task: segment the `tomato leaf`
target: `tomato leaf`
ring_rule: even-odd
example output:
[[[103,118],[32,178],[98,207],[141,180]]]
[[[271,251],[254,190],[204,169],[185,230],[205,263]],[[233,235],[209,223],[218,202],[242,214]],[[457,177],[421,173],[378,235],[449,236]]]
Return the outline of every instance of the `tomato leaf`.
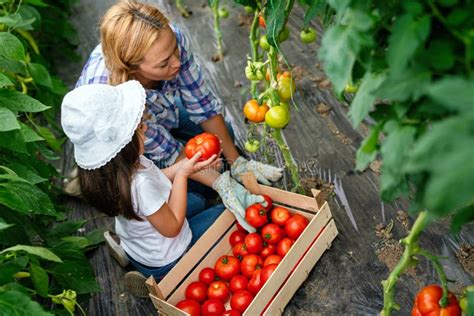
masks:
[[[47,316],[53,316],[53,314],[48,312],[44,311],[41,305],[37,302],[32,300],[30,296],[24,293],[17,291],[10,290],[0,292],[0,314],[7,315],[24,315]]]
[[[37,293],[43,297],[47,297],[49,289],[49,278],[47,273],[41,266],[36,264],[32,262],[30,262],[30,267],[29,271],[31,275],[31,279]]]
[[[431,74],[430,72],[423,68],[418,68],[416,69],[407,69],[403,72],[399,72],[395,73],[391,72],[388,77],[379,87],[374,93],[381,98],[396,101],[418,100],[425,92],[430,82]]]
[[[455,213],[452,220],[451,227],[451,231],[452,233],[457,234],[461,231],[462,226],[467,223],[472,222],[474,221],[474,204],[471,204],[467,206],[462,208]]]
[[[265,13],[266,27],[267,33],[266,33],[269,44],[275,47],[277,47],[279,43],[278,37],[284,26],[285,22],[285,9],[287,4],[287,0],[275,0],[267,2]]]
[[[474,81],[469,81],[459,77],[448,77],[433,84],[428,90],[428,94],[432,99],[448,109],[464,111],[472,111],[474,108]]]
[[[356,154],[356,169],[361,171],[365,169],[375,158],[377,154],[377,149],[378,139],[381,129],[381,125],[379,124],[371,128],[370,133],[363,141],[358,150]]]
[[[351,104],[350,110],[348,114],[352,122],[353,126],[358,126],[362,121],[368,114],[374,103],[376,99],[374,92],[381,84],[385,79],[385,74],[376,74],[367,72],[364,77],[355,97]]]

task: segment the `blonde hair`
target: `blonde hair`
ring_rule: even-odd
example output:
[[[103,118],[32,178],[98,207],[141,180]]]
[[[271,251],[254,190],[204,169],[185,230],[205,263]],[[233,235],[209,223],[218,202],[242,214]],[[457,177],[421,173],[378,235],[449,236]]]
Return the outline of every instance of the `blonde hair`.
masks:
[[[121,1],[110,8],[102,18],[100,26],[101,42],[106,66],[109,72],[109,84],[113,85],[117,85],[132,79],[135,79],[133,74],[136,70],[153,44],[159,37],[162,31],[168,27],[168,20],[159,9],[151,5],[140,3],[134,0]]]

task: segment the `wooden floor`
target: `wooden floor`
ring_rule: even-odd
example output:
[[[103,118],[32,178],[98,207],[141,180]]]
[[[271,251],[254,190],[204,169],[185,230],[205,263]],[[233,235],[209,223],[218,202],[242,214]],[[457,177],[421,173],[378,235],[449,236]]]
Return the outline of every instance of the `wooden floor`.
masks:
[[[335,195],[328,197],[331,208],[339,233],[331,249],[326,252],[285,309],[284,315],[376,315],[383,305],[381,280],[387,276],[389,270],[387,266],[394,263],[389,259],[401,251],[396,241],[406,234],[405,221],[397,218],[397,211],[405,209],[406,203],[383,204],[379,197],[377,167],[358,174],[353,171],[356,150],[366,129],[354,130],[347,119],[345,107],[334,97],[317,61],[317,44],[303,47],[298,38],[302,25],[303,11],[298,8],[289,20],[291,39],[281,45],[289,64],[294,66],[298,86],[295,98],[299,110],[292,108],[292,120],[283,133],[305,182],[328,182],[333,184]],[[159,4],[171,11],[172,18],[189,36],[196,57],[205,70],[207,79],[222,101],[229,117],[233,123],[238,145],[242,147],[246,130],[241,111],[249,93],[240,84],[247,85],[243,71],[249,50],[247,25],[239,26],[246,19],[241,8],[230,7],[231,17],[222,21],[223,39],[226,51],[225,60],[214,64],[210,59],[214,52],[213,29],[210,10],[204,5],[207,1],[189,1],[185,1],[193,12],[192,17],[186,20],[178,16],[168,2]],[[91,253],[91,263],[103,291],[82,304],[90,315],[146,315],[156,313],[149,300],[136,298],[125,292],[121,283],[121,277],[125,271],[109,256],[106,248],[103,246]],[[446,229],[435,226],[423,235],[421,242],[426,248],[448,258],[442,262],[447,269],[448,279],[458,280],[457,286],[473,283],[473,276],[462,269],[454,255],[460,243],[446,233]],[[86,57],[97,43],[97,26],[99,18],[107,7],[116,2],[111,0],[96,1],[90,0],[80,0],[76,8],[73,21],[79,32],[80,45],[79,53]],[[397,287],[397,301],[402,307],[399,315],[409,315],[414,294],[423,284],[435,282],[434,269],[430,264],[423,262],[417,268],[414,276],[404,277]],[[111,229],[112,220],[99,214],[79,200],[71,199],[67,204],[74,210],[73,217],[91,219],[85,228]],[[80,71],[79,65],[68,65],[63,71],[66,79],[73,83]],[[382,238],[376,235],[376,230],[383,235],[382,227],[376,228],[377,224],[387,225],[392,222],[394,228]],[[464,231],[459,240],[473,246],[473,233]],[[280,155],[274,152],[275,164],[283,164]],[[288,173],[278,186],[287,187]],[[70,165],[71,155],[65,161],[65,169]]]

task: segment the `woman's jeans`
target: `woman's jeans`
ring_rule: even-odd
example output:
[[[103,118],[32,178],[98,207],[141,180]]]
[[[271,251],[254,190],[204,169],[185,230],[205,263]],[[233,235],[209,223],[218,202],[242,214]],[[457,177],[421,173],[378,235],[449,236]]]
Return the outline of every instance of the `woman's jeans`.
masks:
[[[224,205],[220,204],[207,208],[205,197],[195,192],[188,192],[187,199],[187,212],[186,216],[192,233],[192,239],[188,247],[188,249],[194,245],[194,244],[214,222],[225,209]],[[156,281],[159,282],[177,263],[181,258],[181,257],[165,266],[159,267],[148,267],[136,261],[127,254],[130,261],[136,269],[147,277],[153,275]]]

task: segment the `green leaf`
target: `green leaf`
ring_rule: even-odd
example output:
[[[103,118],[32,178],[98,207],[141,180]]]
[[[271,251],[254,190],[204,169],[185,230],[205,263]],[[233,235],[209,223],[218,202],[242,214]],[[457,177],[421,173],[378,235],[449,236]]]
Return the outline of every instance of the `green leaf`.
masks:
[[[0,147],[6,148],[12,151],[22,153],[28,153],[25,142],[20,131],[16,130],[11,130],[13,131],[1,132],[0,133]]]
[[[36,186],[25,182],[17,181],[10,181],[5,183],[0,183],[0,203],[20,213],[31,213],[48,215],[53,216],[57,215],[55,208],[48,196]]]
[[[304,11],[306,12],[304,18],[303,28],[307,28],[309,25],[311,20],[317,16],[322,14],[326,7],[326,2],[321,0],[315,0],[313,1],[307,1],[308,8]]]
[[[15,115],[12,111],[6,108],[0,107],[0,132],[10,131],[13,130],[20,129],[20,125],[19,125]]]
[[[367,72],[364,77],[355,97],[351,104],[350,110],[348,114],[354,127],[357,127],[368,114],[374,103],[376,99],[374,92],[381,84],[385,79],[385,74],[376,74]]]
[[[31,255],[37,256],[45,260],[56,262],[62,262],[62,260],[50,250],[46,248],[37,246],[21,245],[17,245],[3,250],[0,253],[1,254],[9,252],[19,252],[23,251]]]
[[[1,73],[0,74],[0,88],[6,87],[7,86],[11,86],[15,84],[5,75],[6,74]]]
[[[380,124],[373,127],[372,128],[369,135],[364,139],[356,154],[356,169],[360,171],[365,170],[370,163],[376,158],[377,153],[377,149],[378,139],[381,129],[381,125]]]
[[[77,233],[78,230],[82,227],[83,227],[86,222],[86,220],[77,220],[73,221],[71,220],[67,220],[67,221],[56,224],[56,225],[46,232],[47,236],[47,238],[57,239]]]
[[[30,4],[35,6],[44,7],[48,7],[48,4],[44,2],[41,0],[24,0],[25,5],[26,4]]]
[[[446,77],[430,86],[427,93],[432,99],[441,105],[451,110],[468,111],[474,110],[474,81],[469,81],[459,77]]]
[[[467,10],[464,8],[454,8],[448,15],[446,19],[447,23],[452,26],[459,26],[465,23],[466,21],[470,16],[469,10]]]
[[[45,127],[37,126],[37,131],[50,147],[58,152],[62,150],[61,146],[63,144],[59,141],[51,130]]]
[[[244,6],[249,6],[253,8],[253,9],[257,8],[258,4],[257,5],[257,0],[234,0],[234,2],[240,4]]]
[[[287,4],[287,0],[276,0],[267,2],[265,13],[266,27],[267,33],[266,33],[269,44],[275,47],[277,47],[279,43],[279,35],[282,30],[284,26],[285,20],[285,9]]]
[[[38,294],[43,297],[47,297],[48,296],[49,288],[49,278],[47,272],[39,265],[35,264],[32,262],[30,262],[30,267],[29,272],[30,270],[31,279]]]
[[[23,46],[20,40],[15,36],[10,33],[6,32],[0,32],[0,43],[2,43],[0,46],[0,56],[4,57],[11,60],[25,60],[25,51]]]
[[[1,217],[0,220],[0,231],[3,230],[4,230],[15,225],[7,223],[6,223]]]
[[[380,98],[392,101],[398,101],[402,102],[410,99],[415,100],[419,99],[425,92],[430,83],[431,73],[424,69],[407,69],[403,72],[395,73],[390,73],[388,77],[374,93]]]
[[[51,89],[53,88],[52,80],[48,71],[42,64],[33,63],[29,63],[31,64],[28,64],[28,68],[32,77],[37,84],[47,87]]]
[[[434,69],[441,71],[448,70],[452,68],[455,62],[454,57],[454,53],[452,43],[446,40],[438,39],[432,42],[427,52],[428,57],[431,65]]]
[[[455,234],[458,234],[461,230],[462,226],[466,224],[474,221],[474,204],[471,204],[467,206],[462,208],[455,213],[452,219],[451,228],[451,232]]]
[[[30,166],[24,164],[17,161],[12,161],[7,164],[7,167],[11,169],[20,177],[26,180],[30,183],[35,184],[48,181],[48,179],[40,176],[37,171]]]
[[[31,6],[23,4],[20,8],[20,14],[25,20],[28,19],[35,18],[35,23],[34,21],[33,26],[36,30],[40,27],[42,19],[40,14],[37,9]]]
[[[44,140],[44,138],[40,137],[36,132],[27,125],[23,123],[20,123],[21,129],[21,133],[23,137],[25,142],[27,143],[31,142],[35,142]]]
[[[23,61],[15,60],[11,60],[4,57],[0,56],[0,69],[11,72],[16,73],[17,73],[23,76],[27,76],[28,75],[26,69],[25,63]]]
[[[431,23],[429,16],[424,16],[420,18],[414,16],[410,14],[407,14],[398,18],[397,19],[393,27],[392,32],[389,38],[389,45],[387,53],[387,60],[390,67],[390,71],[396,73],[403,72],[417,49],[425,41],[429,34]]]
[[[80,236],[66,236],[68,237],[63,237],[62,240],[70,242],[82,249],[88,247],[90,244],[89,240],[87,238]]]
[[[37,302],[32,300],[30,296],[26,294],[22,293],[18,291],[4,291],[0,293],[0,315],[24,315],[47,316],[53,316],[54,314],[44,311],[43,307]]]
[[[11,90],[0,89],[0,107],[2,106],[8,108],[13,111],[34,112],[40,112],[50,108],[50,107],[43,104],[37,100],[29,96],[24,94],[17,91]]]

